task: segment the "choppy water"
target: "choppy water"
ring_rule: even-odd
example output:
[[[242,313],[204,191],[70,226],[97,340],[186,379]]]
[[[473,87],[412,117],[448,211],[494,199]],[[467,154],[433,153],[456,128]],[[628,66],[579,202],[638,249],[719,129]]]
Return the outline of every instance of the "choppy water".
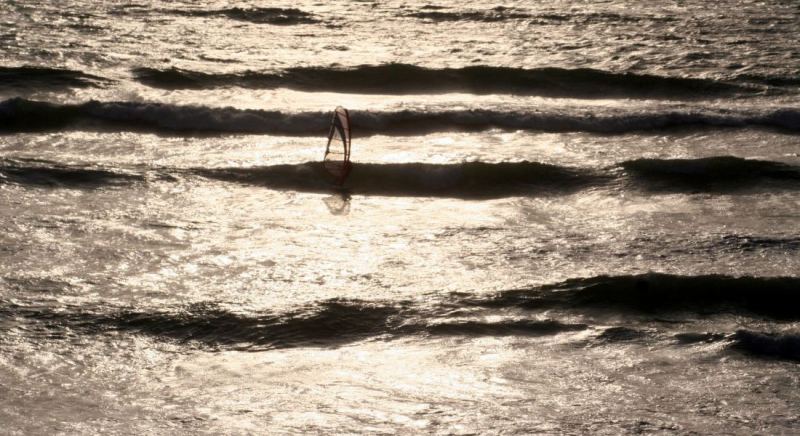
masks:
[[[0,434],[713,434],[795,434],[800,429],[800,9],[795,1],[517,2],[488,3],[479,1],[171,2],[0,1],[0,402]],[[320,164],[330,111],[339,104],[352,111],[354,169],[343,190],[333,189]]]

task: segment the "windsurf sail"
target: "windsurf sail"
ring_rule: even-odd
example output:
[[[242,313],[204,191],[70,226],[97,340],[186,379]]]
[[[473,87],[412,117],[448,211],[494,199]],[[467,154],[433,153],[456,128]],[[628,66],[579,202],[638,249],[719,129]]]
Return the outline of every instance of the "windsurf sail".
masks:
[[[349,174],[352,166],[350,161],[351,139],[350,120],[348,110],[339,105],[333,112],[327,144],[323,163],[327,171],[331,174],[338,185],[342,185]]]

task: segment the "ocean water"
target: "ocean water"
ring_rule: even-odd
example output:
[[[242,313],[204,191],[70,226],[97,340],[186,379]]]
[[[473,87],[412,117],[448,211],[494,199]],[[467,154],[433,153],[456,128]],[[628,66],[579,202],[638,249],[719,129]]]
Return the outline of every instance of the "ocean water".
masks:
[[[800,108],[800,4],[795,1],[470,1],[178,1],[0,0],[0,434],[227,434],[800,434]],[[352,112],[354,169],[342,189],[333,186],[321,163],[331,111],[340,104]]]

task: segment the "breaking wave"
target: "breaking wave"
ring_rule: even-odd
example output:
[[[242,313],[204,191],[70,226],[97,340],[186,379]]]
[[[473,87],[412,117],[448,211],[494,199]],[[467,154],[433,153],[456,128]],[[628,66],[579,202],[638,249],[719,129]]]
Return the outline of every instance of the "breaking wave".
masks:
[[[81,104],[58,104],[14,98],[0,102],[0,132],[10,133],[62,129],[95,129],[141,131],[180,134],[262,133],[307,136],[322,136],[327,132],[329,117],[328,112],[287,112],[194,106],[179,106],[159,103],[105,102],[92,101]],[[566,132],[579,131],[609,134],[682,128],[710,127],[714,128],[735,127],[775,128],[800,133],[800,109],[778,109],[761,113],[728,113],[689,111],[641,112],[608,114],[552,112],[511,112],[488,110],[459,110],[424,112],[409,110],[390,112],[368,111],[350,111],[355,135],[415,135],[440,131],[479,131],[493,128],[550,132]]]
[[[133,71],[135,79],[148,86],[169,89],[197,89],[235,86],[266,89],[283,88],[311,91],[392,94],[466,92],[476,94],[505,93],[554,97],[597,98],[625,97],[632,98],[660,98],[669,99],[714,97],[724,94],[764,92],[762,88],[706,79],[683,78],[627,73],[618,73],[586,68],[575,69],[553,68],[524,69],[520,68],[483,66],[435,69],[406,64],[386,64],[382,65],[365,65],[349,68],[297,67],[274,72],[247,71],[232,73],[209,73],[173,68],[168,69],[138,68]]]

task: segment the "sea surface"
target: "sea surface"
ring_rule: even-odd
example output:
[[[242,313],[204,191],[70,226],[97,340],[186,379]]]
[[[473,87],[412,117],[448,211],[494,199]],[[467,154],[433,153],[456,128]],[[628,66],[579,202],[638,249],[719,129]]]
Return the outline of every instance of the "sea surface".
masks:
[[[519,434],[800,434],[800,3],[791,0],[557,1],[390,0],[384,1],[178,1],[0,0],[0,433],[4,435]],[[336,188],[321,164],[331,112],[339,104],[351,110],[354,169],[342,188]]]

